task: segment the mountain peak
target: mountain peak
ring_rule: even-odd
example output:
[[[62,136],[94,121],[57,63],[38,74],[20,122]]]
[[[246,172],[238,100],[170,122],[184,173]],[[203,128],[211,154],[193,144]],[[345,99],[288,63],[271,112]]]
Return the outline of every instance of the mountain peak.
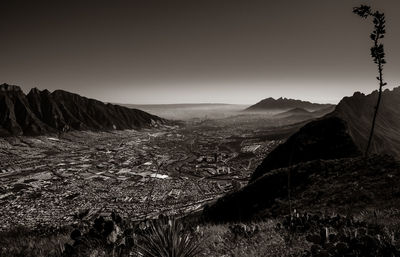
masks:
[[[302,162],[320,159],[331,159],[349,157],[353,157],[361,154],[366,147],[370,131],[373,114],[377,99],[377,90],[368,95],[357,92],[352,96],[343,98],[333,112],[317,120],[315,120],[307,124],[294,134],[284,143],[276,148],[266,157],[253,174],[252,181],[273,169],[285,167]],[[371,146],[371,152],[375,154],[389,154],[395,156],[400,156],[400,121],[398,118],[400,115],[400,88],[383,91],[382,101],[376,121],[376,125]]]
[[[51,93],[47,90],[42,91],[37,88],[32,88],[26,96],[19,87],[6,84],[0,86],[0,101],[5,104],[0,105],[0,117],[4,117],[0,122],[0,135],[37,135],[49,133],[64,132],[71,130],[88,130],[101,131],[108,130],[139,129],[143,127],[152,127],[165,122],[163,119],[140,110],[105,103],[62,90],[57,90]],[[20,92],[16,94],[12,92]]]
[[[247,108],[246,111],[254,111],[277,110],[288,110],[296,108],[300,108],[304,109],[308,111],[313,111],[331,106],[334,106],[330,104],[324,104],[312,103],[308,101],[304,101],[300,100],[287,98],[283,97],[276,99],[270,97],[262,100],[258,102],[258,103]]]
[[[8,83],[4,83],[0,85],[0,91],[5,92],[12,92],[10,91],[18,92],[22,92],[22,90],[19,86],[7,84]]]

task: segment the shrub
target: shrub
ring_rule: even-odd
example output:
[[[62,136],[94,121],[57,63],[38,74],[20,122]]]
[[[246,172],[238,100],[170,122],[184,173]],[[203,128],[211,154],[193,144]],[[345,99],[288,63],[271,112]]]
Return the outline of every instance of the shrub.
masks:
[[[138,250],[140,255],[144,257],[192,257],[197,256],[200,252],[200,244],[197,237],[186,227],[180,222],[174,219],[161,218],[163,219],[151,221],[148,227],[143,230],[138,240]]]

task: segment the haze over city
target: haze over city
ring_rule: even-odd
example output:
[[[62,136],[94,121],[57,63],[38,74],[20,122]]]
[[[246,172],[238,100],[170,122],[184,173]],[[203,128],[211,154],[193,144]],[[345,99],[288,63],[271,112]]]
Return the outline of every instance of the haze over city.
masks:
[[[370,1],[324,1],[316,0],[294,1],[113,1],[111,6],[110,1],[79,1],[64,3],[52,1],[37,1],[31,2],[3,1],[0,19],[0,32],[2,36],[0,43],[0,77],[3,82],[20,85],[25,92],[34,87],[51,90],[62,89],[108,102],[136,104],[189,103],[223,103],[252,104],[266,97],[287,97],[322,103],[337,103],[343,96],[352,95],[355,90],[368,93],[376,88],[376,67],[370,60],[369,51],[371,43],[367,36],[373,24],[363,22],[352,14],[351,8],[361,3],[373,4],[375,8],[385,10],[387,17],[387,36],[384,40],[388,63],[385,67],[385,76],[388,82],[388,88],[393,88],[400,79],[398,68],[400,61],[400,32],[399,1],[390,0]]]

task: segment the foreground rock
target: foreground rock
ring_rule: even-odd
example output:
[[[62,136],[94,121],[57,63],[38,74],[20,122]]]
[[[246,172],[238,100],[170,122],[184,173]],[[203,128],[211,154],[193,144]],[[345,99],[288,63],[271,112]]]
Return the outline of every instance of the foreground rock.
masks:
[[[111,130],[136,129],[146,127],[150,127],[167,122],[163,119],[143,111],[106,103],[61,90],[57,90],[51,93],[47,90],[41,91],[36,88],[32,89],[26,96],[19,87],[2,83],[0,86],[0,136],[17,135],[38,135],[47,133],[62,132],[73,130]]]

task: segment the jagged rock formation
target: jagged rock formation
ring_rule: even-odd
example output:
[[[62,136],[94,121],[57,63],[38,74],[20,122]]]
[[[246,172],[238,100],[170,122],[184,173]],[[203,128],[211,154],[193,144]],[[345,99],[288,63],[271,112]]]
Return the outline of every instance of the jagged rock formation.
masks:
[[[333,112],[317,120],[310,122],[293,135],[283,144],[279,146],[267,156],[257,168],[253,174],[251,180],[252,181],[273,169],[285,167],[302,162],[318,159],[331,159],[356,156],[361,154],[365,148],[368,138],[375,104],[378,95],[376,91],[369,95],[365,95],[357,92],[351,97],[346,97],[342,99]],[[384,153],[396,156],[400,156],[400,87],[392,90],[388,90],[384,91],[381,105],[379,111],[373,140],[371,150],[372,153]]]
[[[52,129],[42,122],[33,112],[30,107],[28,100],[25,95],[19,87],[5,84],[0,85],[0,132],[2,135],[11,134],[15,135],[30,134],[39,134],[43,133],[47,131],[51,131]]]
[[[27,96],[30,106],[32,110],[38,118],[51,127],[59,131],[68,131],[70,128],[65,120],[63,115],[56,101],[53,97],[51,93],[47,90],[40,91],[38,88],[34,88],[30,90]]]
[[[26,96],[18,86],[3,84],[0,87],[0,136],[15,135],[38,135],[47,133],[64,132],[71,130],[109,130],[134,129],[153,126],[159,123],[165,123],[164,119],[158,117],[142,111],[111,104],[106,104],[102,102],[77,95],[66,91],[58,90],[51,93],[47,90],[40,91],[36,88],[32,89]]]
[[[280,110],[288,110],[296,108],[300,108],[305,109],[309,111],[313,111],[333,106],[334,105],[328,104],[323,104],[311,103],[311,102],[292,99],[284,98],[275,99],[270,97],[262,100],[259,102],[247,108],[245,111],[257,111]]]
[[[362,157],[331,160],[315,160],[284,168],[272,170],[238,191],[230,193],[219,199],[212,205],[204,209],[203,217],[206,221],[217,222],[233,222],[249,220],[264,216],[274,216],[289,213],[288,194],[288,173],[290,173],[292,208],[303,211],[324,211],[345,213],[351,208],[355,213],[370,206],[388,208],[395,204],[399,204],[400,187],[396,184],[400,176],[400,162],[389,156],[381,156],[377,155],[366,159]]]

